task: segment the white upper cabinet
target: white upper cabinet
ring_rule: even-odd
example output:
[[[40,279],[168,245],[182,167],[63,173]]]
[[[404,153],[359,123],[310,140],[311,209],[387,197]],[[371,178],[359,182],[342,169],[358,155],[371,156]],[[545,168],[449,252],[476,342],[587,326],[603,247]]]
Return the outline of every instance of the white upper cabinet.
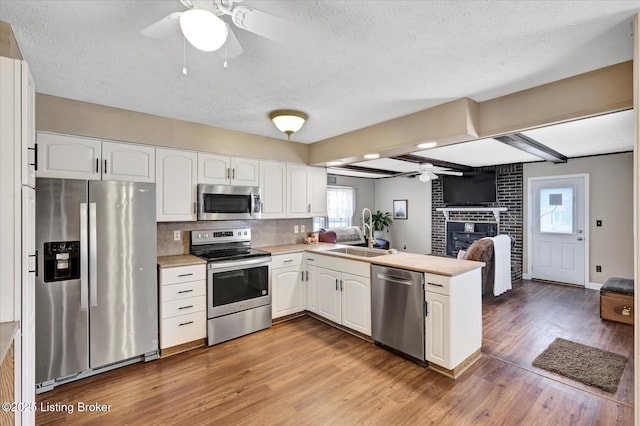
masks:
[[[35,168],[36,164],[35,143],[35,84],[26,62],[21,61],[21,74],[22,118],[21,123],[22,127],[21,131],[22,139],[22,184],[35,188]]]
[[[310,167],[303,165],[291,164],[287,164],[287,217],[293,218],[302,217],[309,217],[326,216],[327,188],[327,184],[326,169],[319,167]]]
[[[38,177],[125,181],[144,182],[155,182],[155,148],[151,146],[99,140],[66,135],[43,133],[38,133],[37,137],[38,147]]]
[[[102,180],[109,180],[141,182],[155,182],[155,148],[149,146],[110,142],[104,141],[102,144]]]
[[[195,221],[197,217],[196,205],[197,195],[197,172],[198,156],[196,152],[173,149],[165,149],[157,148],[156,153],[156,187],[157,221]]]
[[[262,218],[268,219],[281,218],[285,218],[287,205],[286,199],[287,176],[285,163],[275,162],[260,161],[260,185],[262,193]]]
[[[309,167],[308,191],[309,209],[309,216],[312,217],[327,216],[327,175],[326,168],[320,167]]]
[[[37,133],[37,162],[38,168],[37,177],[82,179],[101,180],[100,164],[101,160],[101,140],[48,133]]]
[[[198,153],[198,183],[213,184],[248,186],[259,186],[259,162],[258,160],[203,153]]]
[[[287,176],[287,217],[294,218],[309,217],[309,200],[308,196],[309,178],[308,168],[306,165],[286,164]]]

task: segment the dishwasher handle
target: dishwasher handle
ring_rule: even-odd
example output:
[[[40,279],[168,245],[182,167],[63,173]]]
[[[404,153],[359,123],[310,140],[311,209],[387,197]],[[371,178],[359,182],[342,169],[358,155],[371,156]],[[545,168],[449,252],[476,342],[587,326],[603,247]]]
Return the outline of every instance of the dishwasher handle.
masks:
[[[378,273],[377,278],[385,281],[411,286],[414,284],[412,280],[408,280],[401,277],[394,276],[386,274]]]

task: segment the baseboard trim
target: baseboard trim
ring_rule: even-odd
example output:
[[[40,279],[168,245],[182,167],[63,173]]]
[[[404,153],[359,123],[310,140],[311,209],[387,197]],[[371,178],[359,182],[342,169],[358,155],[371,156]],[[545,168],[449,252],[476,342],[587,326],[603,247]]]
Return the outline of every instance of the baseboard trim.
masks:
[[[585,287],[588,289],[596,290],[599,291],[603,285],[602,283],[598,283],[588,282]]]
[[[527,273],[523,272],[522,275],[522,279],[531,280],[532,278],[531,274],[529,273]]]

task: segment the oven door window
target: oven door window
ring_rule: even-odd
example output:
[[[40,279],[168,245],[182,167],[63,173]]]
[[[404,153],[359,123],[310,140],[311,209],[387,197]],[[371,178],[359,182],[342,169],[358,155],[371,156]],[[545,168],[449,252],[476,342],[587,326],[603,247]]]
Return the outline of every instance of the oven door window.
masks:
[[[251,213],[251,195],[216,194],[211,193],[203,194],[204,209],[203,207],[204,213]]]
[[[268,266],[257,267],[230,271],[213,273],[213,306],[216,307],[236,302],[248,300],[268,295]]]

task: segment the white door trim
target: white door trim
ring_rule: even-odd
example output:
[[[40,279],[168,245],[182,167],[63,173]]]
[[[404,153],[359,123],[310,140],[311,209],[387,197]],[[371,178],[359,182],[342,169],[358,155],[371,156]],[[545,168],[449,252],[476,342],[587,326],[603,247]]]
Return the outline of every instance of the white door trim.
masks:
[[[590,253],[589,247],[590,241],[590,227],[589,204],[589,173],[581,173],[579,174],[559,175],[551,176],[529,177],[527,180],[527,260],[527,274],[522,274],[530,278],[533,274],[531,273],[532,263],[532,220],[533,192],[532,188],[535,181],[540,181],[571,178],[584,178],[584,204],[583,208],[584,212],[584,233],[585,237],[584,262],[585,267],[584,278],[585,288],[590,288],[590,265],[589,261]]]

